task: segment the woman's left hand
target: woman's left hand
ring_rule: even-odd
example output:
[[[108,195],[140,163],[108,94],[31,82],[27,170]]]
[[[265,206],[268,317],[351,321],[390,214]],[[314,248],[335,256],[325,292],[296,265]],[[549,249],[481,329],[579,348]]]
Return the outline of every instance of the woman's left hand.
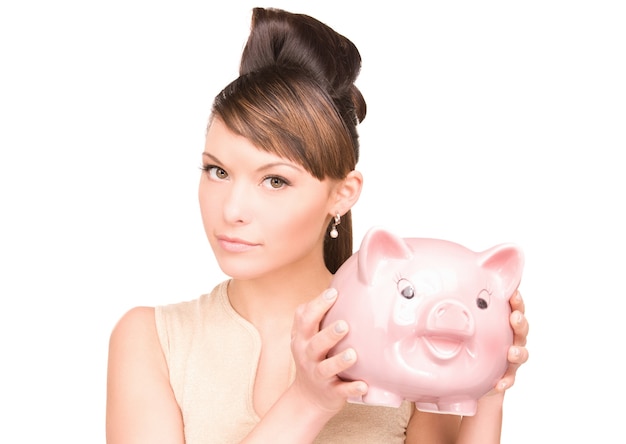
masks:
[[[526,347],[529,325],[525,315],[525,307],[524,302],[520,293],[517,290],[509,300],[512,312],[510,316],[510,323],[514,333],[513,344],[509,349],[508,356],[509,365],[506,372],[497,384],[495,388],[497,392],[503,392],[509,388],[514,384],[516,373],[519,367],[528,360],[529,353]]]

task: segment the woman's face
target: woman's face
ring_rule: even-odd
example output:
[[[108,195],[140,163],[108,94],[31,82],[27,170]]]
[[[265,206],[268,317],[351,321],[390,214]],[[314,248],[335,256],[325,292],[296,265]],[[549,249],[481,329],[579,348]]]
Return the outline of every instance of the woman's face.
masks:
[[[333,212],[333,189],[337,182],[329,180],[319,181],[298,164],[259,149],[247,139],[231,132],[219,118],[215,118],[210,125],[203,154],[203,171],[199,188],[199,198],[204,229],[222,271],[233,278],[246,279],[263,276],[274,271],[290,271],[290,267],[307,267],[323,265],[323,241],[329,217]]]

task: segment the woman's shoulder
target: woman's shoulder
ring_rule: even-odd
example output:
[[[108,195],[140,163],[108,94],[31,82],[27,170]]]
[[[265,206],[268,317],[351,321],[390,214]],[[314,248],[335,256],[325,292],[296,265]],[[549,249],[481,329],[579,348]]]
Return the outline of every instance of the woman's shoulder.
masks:
[[[118,356],[131,355],[140,350],[146,352],[159,350],[159,343],[155,320],[155,308],[146,306],[138,306],[130,309],[122,315],[113,328],[109,340],[109,348],[110,360],[114,360]],[[121,359],[123,362],[126,358]]]
[[[144,330],[154,324],[154,319],[155,307],[143,306],[137,306],[130,309],[123,314],[116,324],[113,329],[112,335],[125,335]]]
[[[188,324],[194,321],[201,321],[203,317],[209,316],[215,311],[215,307],[223,308],[228,305],[227,289],[228,281],[224,281],[215,286],[212,291],[193,299],[181,301],[174,303],[155,306],[153,312],[155,316],[157,324],[160,322],[181,322]]]
[[[192,318],[205,311],[206,305],[219,302],[225,292],[227,282],[222,282],[214,287],[212,291],[197,298],[164,305],[148,306],[136,306],[131,308],[122,315],[113,328],[111,335],[111,342],[124,342],[130,339],[150,341],[158,337],[163,323],[188,323]]]

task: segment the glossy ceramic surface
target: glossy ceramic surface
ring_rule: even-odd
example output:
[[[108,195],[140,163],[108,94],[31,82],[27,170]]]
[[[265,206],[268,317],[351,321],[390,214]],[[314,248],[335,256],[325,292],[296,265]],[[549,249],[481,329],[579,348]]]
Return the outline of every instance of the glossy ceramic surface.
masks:
[[[356,364],[340,376],[348,380],[365,380],[369,386],[367,395],[350,401],[374,405],[399,406],[404,399],[415,402],[418,410],[465,415],[475,415],[477,400],[493,388],[507,368],[507,355],[513,336],[509,321],[510,307],[508,300],[519,285],[524,263],[522,250],[514,244],[500,244],[482,252],[475,252],[447,240],[419,238],[401,238],[386,230],[375,227],[366,234],[358,251],[344,263],[336,273],[331,285],[338,289],[338,298],[322,322],[322,327],[340,319],[346,320],[350,327],[349,333],[328,355],[332,355],[350,347],[354,348],[358,357]]]

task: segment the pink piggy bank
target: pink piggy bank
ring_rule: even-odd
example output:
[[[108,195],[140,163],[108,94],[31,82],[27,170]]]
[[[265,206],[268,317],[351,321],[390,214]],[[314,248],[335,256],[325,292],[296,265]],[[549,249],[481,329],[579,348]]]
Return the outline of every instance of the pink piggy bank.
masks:
[[[507,356],[513,337],[509,319],[511,310],[509,299],[519,285],[524,262],[522,251],[513,244],[502,244],[478,253],[450,241],[421,238],[400,238],[383,229],[373,227],[365,236],[359,249],[336,272],[331,285],[338,290],[338,298],[322,321],[322,327],[340,319],[347,321],[350,327],[348,334],[329,352],[330,356],[352,346],[359,357],[353,366],[339,376],[346,380],[363,380],[370,386],[366,395],[350,402],[398,407],[404,399],[414,402],[418,410],[471,416],[475,414],[478,399],[491,390],[506,371],[508,364]]]

